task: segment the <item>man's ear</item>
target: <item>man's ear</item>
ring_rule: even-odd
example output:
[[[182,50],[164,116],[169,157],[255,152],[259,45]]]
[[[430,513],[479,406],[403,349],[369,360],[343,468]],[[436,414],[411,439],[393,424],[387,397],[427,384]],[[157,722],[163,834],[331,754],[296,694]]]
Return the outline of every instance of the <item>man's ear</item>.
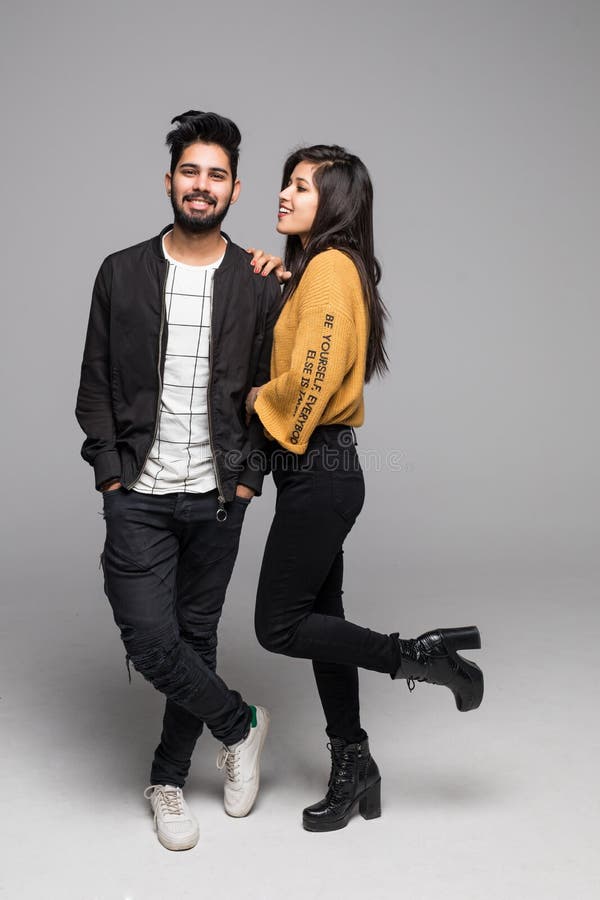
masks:
[[[241,182],[237,178],[234,184],[231,201],[231,205],[236,202],[239,196],[241,188]]]
[[[165,173],[165,186],[168,197],[169,196],[171,195],[171,190],[172,178],[170,172]]]

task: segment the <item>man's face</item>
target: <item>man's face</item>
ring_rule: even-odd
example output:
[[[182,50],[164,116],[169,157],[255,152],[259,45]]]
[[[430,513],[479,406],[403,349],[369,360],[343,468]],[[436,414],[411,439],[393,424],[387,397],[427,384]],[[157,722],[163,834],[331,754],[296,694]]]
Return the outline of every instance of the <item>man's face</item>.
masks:
[[[176,223],[185,231],[193,233],[202,233],[218,227],[224,218],[231,204],[237,200],[240,188],[240,181],[233,182],[229,158],[226,152],[217,144],[196,142],[185,148],[172,176],[169,172],[165,177],[166,188],[171,200]]]

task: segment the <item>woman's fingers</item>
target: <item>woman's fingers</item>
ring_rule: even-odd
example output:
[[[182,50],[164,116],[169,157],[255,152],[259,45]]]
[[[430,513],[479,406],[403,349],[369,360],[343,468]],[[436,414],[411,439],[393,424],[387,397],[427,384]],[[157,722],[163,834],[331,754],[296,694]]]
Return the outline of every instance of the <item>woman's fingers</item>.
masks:
[[[255,248],[247,248],[247,251],[251,256],[250,264],[253,268],[255,273],[266,277],[273,271],[281,284],[287,281],[291,278],[291,272],[286,271],[281,257],[267,253],[261,249]]]
[[[282,265],[282,261],[280,257],[267,253],[261,250],[256,250],[254,254],[254,271],[265,276],[267,275],[277,267]]]
[[[276,275],[280,271],[282,272],[284,268],[282,259],[277,256],[265,256],[264,262],[261,260],[262,269],[261,274],[266,277],[270,272],[275,271]]]
[[[251,256],[250,264],[256,273],[259,273],[265,264],[271,257],[261,249],[252,247],[247,249],[247,251]]]
[[[254,267],[255,261],[255,254],[261,254],[262,252],[263,251],[252,247],[248,247],[250,248],[246,248],[246,252],[251,256],[250,265]]]

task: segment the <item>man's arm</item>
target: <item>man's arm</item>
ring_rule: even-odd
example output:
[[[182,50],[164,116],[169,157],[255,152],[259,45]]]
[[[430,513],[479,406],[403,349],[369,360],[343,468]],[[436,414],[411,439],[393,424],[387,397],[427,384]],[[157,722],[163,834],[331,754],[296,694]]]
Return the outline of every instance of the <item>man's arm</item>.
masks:
[[[248,487],[257,495],[261,494],[263,480],[268,471],[269,442],[265,435],[263,426],[257,416],[253,416],[248,426],[249,438],[252,448],[245,465],[240,475],[238,484]],[[255,380],[251,384],[260,386],[270,380],[270,367],[273,336],[273,329],[281,310],[281,292],[279,284],[275,276],[270,275],[265,280],[265,286],[267,305],[267,315],[262,347],[255,374]]]
[[[107,265],[105,261],[98,274],[94,286],[81,372],[81,376],[76,406],[76,417],[86,436],[80,455],[94,467],[96,488],[118,481],[121,476],[121,461],[115,446],[115,433],[112,404],[110,370],[109,340],[110,336],[110,300],[106,283]]]

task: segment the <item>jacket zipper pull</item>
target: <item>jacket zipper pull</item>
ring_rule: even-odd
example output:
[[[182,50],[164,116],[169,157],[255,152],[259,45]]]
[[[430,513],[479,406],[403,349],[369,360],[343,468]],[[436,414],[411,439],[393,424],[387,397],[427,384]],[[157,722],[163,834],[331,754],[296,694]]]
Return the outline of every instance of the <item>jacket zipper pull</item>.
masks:
[[[227,510],[226,510],[224,505],[225,501],[222,496],[218,496],[218,506],[216,514],[216,520],[219,522],[224,522],[227,520],[228,516]]]

